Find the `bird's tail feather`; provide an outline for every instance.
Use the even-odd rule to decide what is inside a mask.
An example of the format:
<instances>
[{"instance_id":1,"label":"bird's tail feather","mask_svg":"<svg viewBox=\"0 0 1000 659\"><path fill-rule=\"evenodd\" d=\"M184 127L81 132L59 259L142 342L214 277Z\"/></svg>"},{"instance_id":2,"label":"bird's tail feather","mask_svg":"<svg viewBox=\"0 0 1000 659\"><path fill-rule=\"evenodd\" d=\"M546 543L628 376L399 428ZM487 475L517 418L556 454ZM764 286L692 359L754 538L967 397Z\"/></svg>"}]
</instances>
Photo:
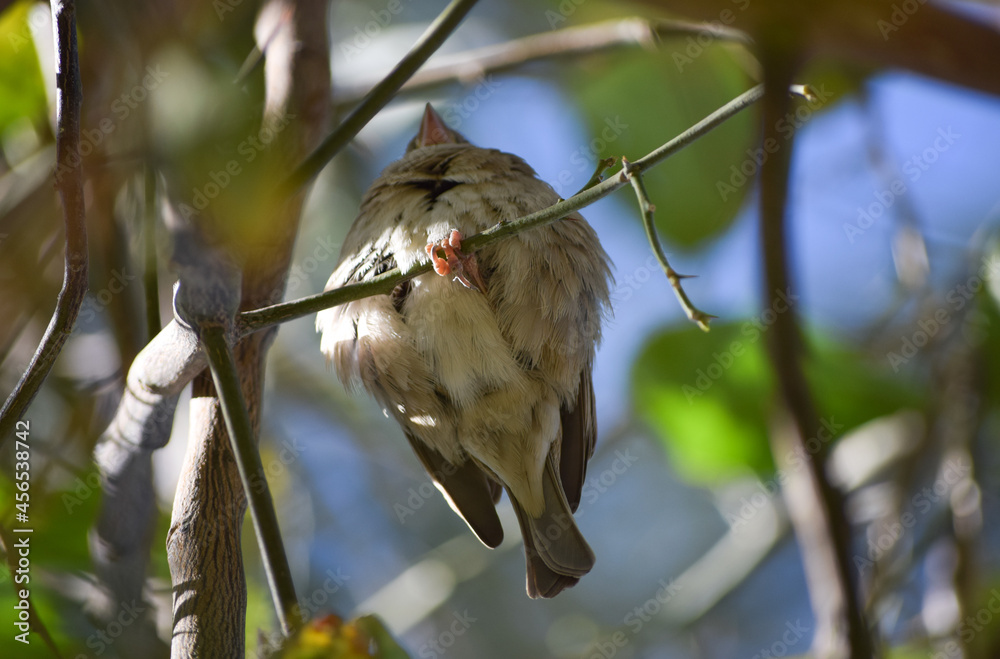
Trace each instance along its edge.
<instances>
[{"instance_id":1,"label":"bird's tail feather","mask_svg":"<svg viewBox=\"0 0 1000 659\"><path fill-rule=\"evenodd\" d=\"M544 509L539 517L531 517L512 495L511 498L521 529L525 547L527 566L527 592L531 598L551 598L566 588L575 585L579 578L591 570L595 561L594 554L577 527L558 478L551 457L546 462L542 480L544 499Z\"/></svg>"}]
</instances>

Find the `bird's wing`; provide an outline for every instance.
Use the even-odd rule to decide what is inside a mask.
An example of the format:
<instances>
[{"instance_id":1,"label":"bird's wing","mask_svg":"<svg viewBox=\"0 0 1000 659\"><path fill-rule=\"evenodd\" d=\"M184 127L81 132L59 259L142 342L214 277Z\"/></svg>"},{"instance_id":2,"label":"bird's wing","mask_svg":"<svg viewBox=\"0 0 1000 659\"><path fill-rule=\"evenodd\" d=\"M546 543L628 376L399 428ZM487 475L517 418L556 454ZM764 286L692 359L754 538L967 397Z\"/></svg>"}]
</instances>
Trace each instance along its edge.
<instances>
[{"instance_id":1,"label":"bird's wing","mask_svg":"<svg viewBox=\"0 0 1000 659\"><path fill-rule=\"evenodd\" d=\"M589 362L581 372L578 394L576 400L565 403L560 410L562 427L562 436L560 448L559 465L560 479L571 511L576 511L580 501L588 462L594 452L596 441L596 425L595 400L592 376L592 366Z\"/></svg>"},{"instance_id":2,"label":"bird's wing","mask_svg":"<svg viewBox=\"0 0 1000 659\"><path fill-rule=\"evenodd\" d=\"M491 548L497 547L503 541L503 529L495 509L494 492L498 487L495 482L480 469L473 461L469 460L460 465L455 465L449 462L438 452L428 446L408 432L404 427L404 431L414 451L439 488L454 511L463 518L470 528L485 545Z\"/></svg>"}]
</instances>

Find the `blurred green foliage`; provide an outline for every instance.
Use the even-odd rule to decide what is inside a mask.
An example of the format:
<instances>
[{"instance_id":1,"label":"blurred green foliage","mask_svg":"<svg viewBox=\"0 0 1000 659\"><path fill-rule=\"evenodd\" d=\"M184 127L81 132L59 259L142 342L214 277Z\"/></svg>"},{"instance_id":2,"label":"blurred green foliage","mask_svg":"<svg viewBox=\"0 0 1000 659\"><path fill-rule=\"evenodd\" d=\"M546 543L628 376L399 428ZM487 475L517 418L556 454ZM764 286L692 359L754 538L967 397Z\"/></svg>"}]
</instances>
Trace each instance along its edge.
<instances>
[{"instance_id":1,"label":"blurred green foliage","mask_svg":"<svg viewBox=\"0 0 1000 659\"><path fill-rule=\"evenodd\" d=\"M774 378L765 353L764 334L769 326L757 318L738 324L715 324L707 335L693 327L667 328L649 341L634 364L633 391L637 412L656 431L680 473L693 481L711 485L751 470L763 479L775 468L767 440L775 401ZM926 392L908 376L891 374L889 367L872 365L857 349L822 335L813 335L806 360L807 370L821 415L839 436L869 421L905 408L920 409L926 402Z\"/></svg>"},{"instance_id":2,"label":"blurred green foliage","mask_svg":"<svg viewBox=\"0 0 1000 659\"><path fill-rule=\"evenodd\" d=\"M0 14L0 100L0 137L16 122L40 123L45 118L46 102L42 76L31 29L50 29L47 21L33 28L29 21L31 10L35 4L27 0L22 0L13 4Z\"/></svg>"}]
</instances>

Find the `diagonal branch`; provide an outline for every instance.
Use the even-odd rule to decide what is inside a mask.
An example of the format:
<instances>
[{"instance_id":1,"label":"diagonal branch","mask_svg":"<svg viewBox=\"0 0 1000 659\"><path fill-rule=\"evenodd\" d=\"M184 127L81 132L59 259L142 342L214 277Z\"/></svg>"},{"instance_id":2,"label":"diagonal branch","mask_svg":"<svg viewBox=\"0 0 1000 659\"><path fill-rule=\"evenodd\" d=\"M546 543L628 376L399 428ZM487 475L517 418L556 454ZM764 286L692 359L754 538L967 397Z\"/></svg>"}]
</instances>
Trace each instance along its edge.
<instances>
[{"instance_id":1,"label":"diagonal branch","mask_svg":"<svg viewBox=\"0 0 1000 659\"><path fill-rule=\"evenodd\" d=\"M272 498L269 487L257 485L266 482L266 475L257 449L250 417L240 389L239 375L222 326L205 326L199 332L220 404L232 450L247 499L260 550L261 556L282 630L287 638L303 622L297 600Z\"/></svg>"},{"instance_id":2,"label":"diagonal branch","mask_svg":"<svg viewBox=\"0 0 1000 659\"><path fill-rule=\"evenodd\" d=\"M83 302L88 283L88 262L82 165L79 153L82 92L80 77L76 33L75 0L52 0L51 6L55 28L57 112L55 185L62 200L66 237L66 246L63 282L51 320L29 365L0 411L0 447L6 441L41 387L72 330Z\"/></svg>"},{"instance_id":3,"label":"diagonal branch","mask_svg":"<svg viewBox=\"0 0 1000 659\"><path fill-rule=\"evenodd\" d=\"M291 195L314 177L395 95L403 85L445 41L473 7L477 0L453 0L429 27L413 47L378 85L372 89L357 108L302 162L282 185L283 196Z\"/></svg>"},{"instance_id":4,"label":"diagonal branch","mask_svg":"<svg viewBox=\"0 0 1000 659\"><path fill-rule=\"evenodd\" d=\"M246 312L240 315L238 330L243 336L270 326L305 316L333 306L374 295L390 293L398 283L430 271L430 262L423 262L404 272L394 268L363 283L350 284L319 294ZM463 251L471 253L507 237L554 222L609 195L628 184L630 178L624 169L607 179L547 208L516 220L499 224L463 241ZM653 167L761 98L763 94L763 87L758 85L712 113L679 135L637 161L630 163L630 172L635 175Z\"/></svg>"},{"instance_id":5,"label":"diagonal branch","mask_svg":"<svg viewBox=\"0 0 1000 659\"><path fill-rule=\"evenodd\" d=\"M654 20L632 17L554 30L507 41L502 43L439 57L421 69L400 88L400 92L413 92L456 81L463 82L479 78L487 74L508 71L533 62L564 58L571 58L628 47L655 49L662 39L682 35L707 35L714 40L747 43L750 39L745 33L719 25L675 20ZM341 90L338 105L349 105L358 101L371 86L371 82L366 81Z\"/></svg>"}]
</instances>

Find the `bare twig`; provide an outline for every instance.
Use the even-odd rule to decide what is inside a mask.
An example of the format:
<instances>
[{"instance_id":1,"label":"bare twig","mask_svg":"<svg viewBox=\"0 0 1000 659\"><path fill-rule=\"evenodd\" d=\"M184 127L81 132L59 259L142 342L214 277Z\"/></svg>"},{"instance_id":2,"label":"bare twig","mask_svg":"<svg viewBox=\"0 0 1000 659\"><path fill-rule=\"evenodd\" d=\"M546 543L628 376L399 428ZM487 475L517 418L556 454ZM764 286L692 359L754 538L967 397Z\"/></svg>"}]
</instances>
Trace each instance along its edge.
<instances>
[{"instance_id":1,"label":"bare twig","mask_svg":"<svg viewBox=\"0 0 1000 659\"><path fill-rule=\"evenodd\" d=\"M6 441L34 398L48 374L73 328L87 289L88 261L83 190L82 165L79 155L82 92L80 78L76 35L75 0L52 0L51 6L53 15L57 69L57 165L55 175L56 186L62 200L66 235L66 244L63 282L51 320L29 365L0 411L0 447Z\"/></svg>"},{"instance_id":2,"label":"bare twig","mask_svg":"<svg viewBox=\"0 0 1000 659\"><path fill-rule=\"evenodd\" d=\"M632 17L555 30L511 40L498 44L436 58L401 86L400 92L413 92L456 81L466 83L486 75L515 69L532 62L554 59L577 57L632 46L655 49L661 39L679 35L706 34L715 40L745 43L750 40L745 33L724 27L686 21L668 20L655 21L637 17ZM338 104L344 106L356 103L371 86L372 82L365 81L340 90Z\"/></svg>"},{"instance_id":3,"label":"bare twig","mask_svg":"<svg viewBox=\"0 0 1000 659\"><path fill-rule=\"evenodd\" d=\"M709 331L709 324L710 320L717 317L697 309L689 299L682 286L682 279L691 277L687 275L680 275L670 266L655 229L654 220L655 205L651 204L640 173L635 172L631 162L623 159L623 168L636 193L648 241L678 300L687 317L694 322L704 331Z\"/></svg>"},{"instance_id":4,"label":"bare twig","mask_svg":"<svg viewBox=\"0 0 1000 659\"><path fill-rule=\"evenodd\" d=\"M806 469L789 469L786 497L789 513L801 548L817 630L814 636L813 651L821 659L869 659L874 653L873 642L864 617L850 561L850 534L841 495L829 482L826 472L827 444L821 441L829 432L822 424L801 364L802 342L795 311L791 308L779 314L765 337L787 419L773 435L775 457L780 461L792 449L801 455L811 455ZM791 286L788 263L786 219L787 188L791 149L788 145L775 153L761 166L760 191L761 239L765 289L764 303L769 308L782 308L780 298ZM791 59L781 53L768 53L770 59L765 62L765 86L762 140L782 141L779 130L789 107L787 90L792 74ZM782 440L787 440L792 446L783 445Z\"/></svg>"},{"instance_id":5,"label":"bare twig","mask_svg":"<svg viewBox=\"0 0 1000 659\"><path fill-rule=\"evenodd\" d=\"M264 328L301 317L334 306L373 295L389 293L398 283L430 271L430 262L423 262L404 272L394 268L363 283L350 284L319 294L242 313L237 330L244 336ZM509 236L556 221L605 197L628 184L628 175L622 170L606 180L550 207L516 220L499 224L463 241L463 251L471 253ZM761 98L763 94L763 86L757 86L739 96L646 156L630 164L633 173L639 173L653 167L715 127Z\"/></svg>"},{"instance_id":6,"label":"bare twig","mask_svg":"<svg viewBox=\"0 0 1000 659\"><path fill-rule=\"evenodd\" d=\"M282 191L289 196L314 177L395 95L403 85L443 43L460 23L475 4L477 0L453 0L429 27L409 52L383 80L370 91L361 103L296 169L283 184Z\"/></svg>"}]
</instances>

